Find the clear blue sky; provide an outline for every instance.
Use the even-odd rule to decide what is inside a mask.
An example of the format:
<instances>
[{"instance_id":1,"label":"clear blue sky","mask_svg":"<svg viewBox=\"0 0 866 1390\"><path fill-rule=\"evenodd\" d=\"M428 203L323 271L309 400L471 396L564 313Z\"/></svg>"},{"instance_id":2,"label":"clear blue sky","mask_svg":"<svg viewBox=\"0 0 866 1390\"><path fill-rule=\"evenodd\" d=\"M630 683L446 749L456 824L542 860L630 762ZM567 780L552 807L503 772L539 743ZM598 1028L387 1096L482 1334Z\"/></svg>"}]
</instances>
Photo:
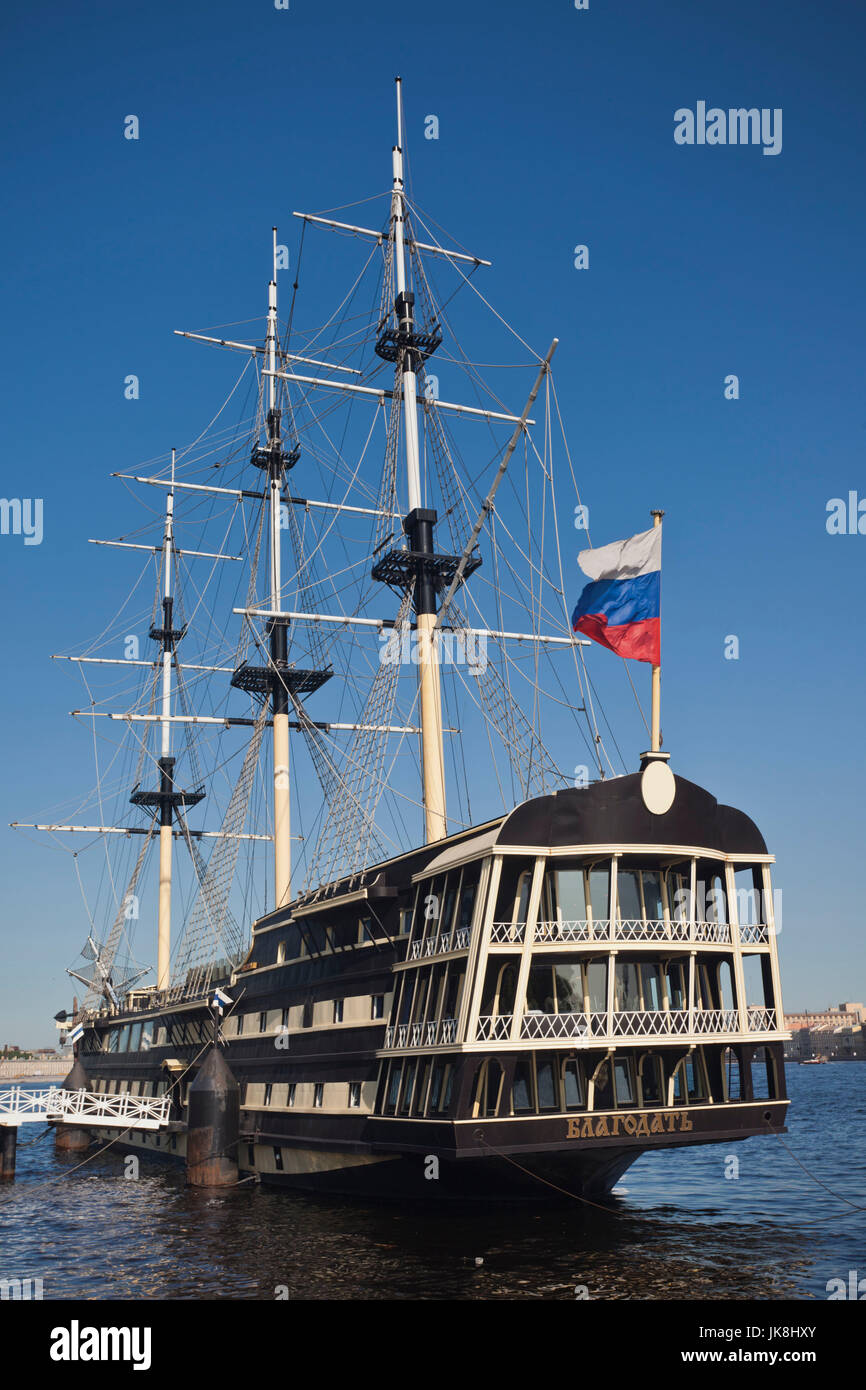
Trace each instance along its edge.
<instances>
[{"instance_id":1,"label":"clear blue sky","mask_svg":"<svg viewBox=\"0 0 866 1390\"><path fill-rule=\"evenodd\" d=\"M441 0L423 7L296 0L283 12L265 0L29 6L10 0L3 14L3 264L4 496L45 498L44 543L0 536L4 604L3 821L30 819L92 781L86 733L66 718L75 686L47 658L101 628L112 573L86 537L118 534L122 492L106 476L192 438L211 415L213 360L171 337L173 327L247 319L262 310L262 239L296 207L321 210L384 190L393 135L392 76L403 73L411 164L418 201L465 244L495 262L483 289L538 350L560 335L557 377L595 545L645 528L652 505L667 509L663 582L664 732L676 769L754 816L778 858L776 880L784 895L783 980L789 1009L866 996L863 899L864 671L862 603L866 537L827 535L826 501L866 487L863 387L864 10L849 3L595 0L581 13L567 0ZM69 858L7 832L0 837L4 892L0 1042L52 1043L51 1015L71 996L64 972L84 934ZM696 106L783 108L783 152L772 158L755 147L678 147L673 138L675 109ZM642 745L613 655L595 652L592 669L635 759ZM141 400L123 400L123 377L140 376ZM590 269L573 269L575 244L590 246ZM139 115L140 140L123 139L125 115ZM740 400L723 399L726 374L739 375ZM440 117L439 141L423 139L425 115ZM726 635L740 637L739 661L723 659Z\"/></svg>"}]
</instances>

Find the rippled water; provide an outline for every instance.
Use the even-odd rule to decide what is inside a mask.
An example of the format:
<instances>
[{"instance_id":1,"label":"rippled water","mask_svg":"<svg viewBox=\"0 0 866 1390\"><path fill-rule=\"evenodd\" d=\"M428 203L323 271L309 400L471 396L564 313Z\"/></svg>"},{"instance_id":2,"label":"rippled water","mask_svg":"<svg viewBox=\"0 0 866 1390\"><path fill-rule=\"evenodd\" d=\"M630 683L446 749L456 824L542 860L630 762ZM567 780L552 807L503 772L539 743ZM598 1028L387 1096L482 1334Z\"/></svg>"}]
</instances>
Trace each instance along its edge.
<instances>
[{"instance_id":1,"label":"rippled water","mask_svg":"<svg viewBox=\"0 0 866 1390\"><path fill-rule=\"evenodd\" d=\"M0 1278L43 1278L44 1298L272 1299L276 1296L321 1299L573 1299L579 1285L594 1299L825 1299L827 1280L857 1269L866 1277L866 1210L853 1210L810 1179L776 1137L644 1156L625 1175L607 1213L575 1202L553 1206L440 1207L433 1204L375 1205L270 1192L251 1184L217 1196L186 1189L182 1172L143 1158L138 1181L124 1179L122 1158L109 1152L66 1177L82 1156L55 1156L51 1134L36 1144L38 1126L22 1127L16 1184L0 1189ZM866 1062L788 1068L792 1104L786 1145L807 1169L836 1193L865 1208L864 1147L866 1132ZM740 1161L737 1179L724 1177L729 1155Z\"/></svg>"}]
</instances>

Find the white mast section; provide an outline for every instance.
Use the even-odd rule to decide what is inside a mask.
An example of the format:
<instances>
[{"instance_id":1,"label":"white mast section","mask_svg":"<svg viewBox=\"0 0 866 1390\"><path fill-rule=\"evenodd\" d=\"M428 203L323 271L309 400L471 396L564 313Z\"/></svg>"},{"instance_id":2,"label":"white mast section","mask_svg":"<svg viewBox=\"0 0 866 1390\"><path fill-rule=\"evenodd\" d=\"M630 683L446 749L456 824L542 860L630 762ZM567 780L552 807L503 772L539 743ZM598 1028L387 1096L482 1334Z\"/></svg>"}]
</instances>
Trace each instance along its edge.
<instances>
[{"instance_id":1,"label":"white mast section","mask_svg":"<svg viewBox=\"0 0 866 1390\"><path fill-rule=\"evenodd\" d=\"M157 953L157 987L159 991L168 990L170 982L171 909L172 873L172 818L163 814L161 818L159 846L158 944ZM173 640L164 634L162 659L161 728L161 760L169 760L171 755L171 671ZM171 601L174 486L167 494L163 550L164 587L163 598ZM170 621L171 603L163 602L164 623ZM175 471L176 451L172 447L171 478L173 483ZM162 782L166 780L165 769L172 764L162 761Z\"/></svg>"},{"instance_id":2,"label":"white mast section","mask_svg":"<svg viewBox=\"0 0 866 1390\"><path fill-rule=\"evenodd\" d=\"M434 514L422 512L420 472L416 375L415 370L416 354L412 347L414 297L407 294L404 237L405 205L403 154L403 123L401 80L398 76L396 86L398 141L392 152L393 182L391 212L391 234L393 238L398 332L407 332L407 339L399 357L403 400L408 500L407 526L410 530L410 543L418 547L417 535L423 527L432 547L432 522ZM435 611L416 611L416 627L418 639L418 669L423 791L427 843L443 838L447 831L440 672L435 637ZM435 602L420 604L415 587L416 607L435 607Z\"/></svg>"}]
</instances>

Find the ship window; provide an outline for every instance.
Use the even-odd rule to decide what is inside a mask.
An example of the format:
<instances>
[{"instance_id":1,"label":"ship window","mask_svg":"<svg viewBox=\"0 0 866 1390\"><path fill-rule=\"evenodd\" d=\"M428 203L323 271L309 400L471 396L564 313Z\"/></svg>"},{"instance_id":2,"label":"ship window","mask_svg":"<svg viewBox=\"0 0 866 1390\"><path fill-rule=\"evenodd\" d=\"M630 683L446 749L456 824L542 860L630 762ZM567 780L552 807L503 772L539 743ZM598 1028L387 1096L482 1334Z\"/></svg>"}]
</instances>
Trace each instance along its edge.
<instances>
[{"instance_id":1,"label":"ship window","mask_svg":"<svg viewBox=\"0 0 866 1390\"><path fill-rule=\"evenodd\" d=\"M323 1108L324 1084L322 1083L316 1083L314 1087L314 1095L313 1102L314 1108Z\"/></svg>"},{"instance_id":2,"label":"ship window","mask_svg":"<svg viewBox=\"0 0 866 1390\"><path fill-rule=\"evenodd\" d=\"M457 898L457 876L452 874L448 879L448 886L443 898L440 920L440 933L450 939L455 905Z\"/></svg>"},{"instance_id":3,"label":"ship window","mask_svg":"<svg viewBox=\"0 0 866 1390\"><path fill-rule=\"evenodd\" d=\"M120 1038L118 1048L120 1052L127 1052L129 1047L130 1026L128 1025L121 1029Z\"/></svg>"},{"instance_id":4,"label":"ship window","mask_svg":"<svg viewBox=\"0 0 866 1390\"><path fill-rule=\"evenodd\" d=\"M661 875L657 870L642 870L642 882L644 909L644 918L648 921L661 921L664 916Z\"/></svg>"},{"instance_id":5,"label":"ship window","mask_svg":"<svg viewBox=\"0 0 866 1390\"><path fill-rule=\"evenodd\" d=\"M669 901L669 909L672 920L683 923L690 919L691 906L690 873L677 870L669 872L667 876L667 886Z\"/></svg>"},{"instance_id":6,"label":"ship window","mask_svg":"<svg viewBox=\"0 0 866 1390\"><path fill-rule=\"evenodd\" d=\"M734 876L737 912L737 918L740 925L753 925L766 920L761 910L762 900L762 876L759 867L735 869Z\"/></svg>"},{"instance_id":7,"label":"ship window","mask_svg":"<svg viewBox=\"0 0 866 1390\"><path fill-rule=\"evenodd\" d=\"M752 1098L756 1100L775 1098L775 1079L772 1058L767 1048L761 1047L756 1050L751 1062Z\"/></svg>"},{"instance_id":8,"label":"ship window","mask_svg":"<svg viewBox=\"0 0 866 1390\"><path fill-rule=\"evenodd\" d=\"M527 987L526 1004L527 1012L554 1014L556 1010L554 971L550 964L534 965L530 969Z\"/></svg>"},{"instance_id":9,"label":"ship window","mask_svg":"<svg viewBox=\"0 0 866 1390\"><path fill-rule=\"evenodd\" d=\"M509 1014L513 1012L517 975L517 966L512 962L502 963L501 958L492 957L488 962L485 986L482 998L481 1015L486 1016ZM549 966L545 968L549 978L550 970Z\"/></svg>"},{"instance_id":10,"label":"ship window","mask_svg":"<svg viewBox=\"0 0 866 1390\"><path fill-rule=\"evenodd\" d=\"M399 1114L408 1115L411 1107L417 1069L417 1063L414 1059L406 1063L404 1070L404 1081L399 1110Z\"/></svg>"},{"instance_id":11,"label":"ship window","mask_svg":"<svg viewBox=\"0 0 866 1390\"><path fill-rule=\"evenodd\" d=\"M512 1084L512 1109L515 1114L534 1111L531 1057L524 1056L518 1059L515 1069Z\"/></svg>"},{"instance_id":12,"label":"ship window","mask_svg":"<svg viewBox=\"0 0 866 1390\"><path fill-rule=\"evenodd\" d=\"M710 877L708 884L706 902L706 918L707 922L722 923L727 922L727 899L724 882L721 876L715 874Z\"/></svg>"},{"instance_id":13,"label":"ship window","mask_svg":"<svg viewBox=\"0 0 866 1390\"><path fill-rule=\"evenodd\" d=\"M640 1067L641 1096L643 1104L661 1104L663 1097L663 1075L661 1058L655 1053L646 1054L641 1058Z\"/></svg>"},{"instance_id":14,"label":"ship window","mask_svg":"<svg viewBox=\"0 0 866 1390\"><path fill-rule=\"evenodd\" d=\"M267 1030L267 1026L268 1016L266 1011L261 1011L259 1014L259 1032L262 1033Z\"/></svg>"},{"instance_id":15,"label":"ship window","mask_svg":"<svg viewBox=\"0 0 866 1390\"><path fill-rule=\"evenodd\" d=\"M614 1067L616 1101L618 1106L629 1106L635 1104L634 1067L633 1060L629 1057L615 1058Z\"/></svg>"},{"instance_id":16,"label":"ship window","mask_svg":"<svg viewBox=\"0 0 866 1390\"><path fill-rule=\"evenodd\" d=\"M607 962L603 960L589 960L586 964L586 987L590 1012L598 1013L607 1011Z\"/></svg>"},{"instance_id":17,"label":"ship window","mask_svg":"<svg viewBox=\"0 0 866 1390\"><path fill-rule=\"evenodd\" d=\"M273 1088L272 1083L266 1083L264 1089L264 1094L263 1103L265 1107L270 1106L272 1097L272 1092Z\"/></svg>"},{"instance_id":18,"label":"ship window","mask_svg":"<svg viewBox=\"0 0 866 1390\"><path fill-rule=\"evenodd\" d=\"M296 1093L296 1083L289 1083L287 1089L287 1107L292 1109L295 1105Z\"/></svg>"},{"instance_id":19,"label":"ship window","mask_svg":"<svg viewBox=\"0 0 866 1390\"><path fill-rule=\"evenodd\" d=\"M384 995L379 994L371 996L371 1018L375 1020L384 1018Z\"/></svg>"},{"instance_id":20,"label":"ship window","mask_svg":"<svg viewBox=\"0 0 866 1390\"><path fill-rule=\"evenodd\" d=\"M248 1153L248 1166L253 1169L255 1165L255 1152L254 1145L251 1143L247 1145Z\"/></svg>"},{"instance_id":21,"label":"ship window","mask_svg":"<svg viewBox=\"0 0 866 1390\"><path fill-rule=\"evenodd\" d=\"M580 964L575 963L569 964L563 963L553 967L553 977L556 999L556 1011L561 1014L568 1013L583 1013L584 1008L582 972Z\"/></svg>"},{"instance_id":22,"label":"ship window","mask_svg":"<svg viewBox=\"0 0 866 1390\"><path fill-rule=\"evenodd\" d=\"M290 1010L288 1007L281 1010L281 1029L288 1029L289 1025Z\"/></svg>"},{"instance_id":23,"label":"ship window","mask_svg":"<svg viewBox=\"0 0 866 1390\"><path fill-rule=\"evenodd\" d=\"M443 1020L456 1018L461 996L462 987L465 976L465 965L453 963L448 967L447 982L444 997L442 1015Z\"/></svg>"},{"instance_id":24,"label":"ship window","mask_svg":"<svg viewBox=\"0 0 866 1390\"><path fill-rule=\"evenodd\" d=\"M464 870L463 881L461 886L457 918L457 928L468 930L471 926L474 906L478 885L478 877L479 871L477 865Z\"/></svg>"},{"instance_id":25,"label":"ship window","mask_svg":"<svg viewBox=\"0 0 866 1390\"><path fill-rule=\"evenodd\" d=\"M276 958L278 965L284 962L286 958L286 945L284 941L282 941L278 944L277 951L277 956Z\"/></svg>"},{"instance_id":26,"label":"ship window","mask_svg":"<svg viewBox=\"0 0 866 1390\"><path fill-rule=\"evenodd\" d=\"M249 1083L245 1082L240 1085L240 1094L239 1103L241 1107L246 1106L249 1086Z\"/></svg>"},{"instance_id":27,"label":"ship window","mask_svg":"<svg viewBox=\"0 0 866 1390\"><path fill-rule=\"evenodd\" d=\"M637 964L617 960L615 967L615 997L614 1006L617 1011L636 1011L640 1009L640 984Z\"/></svg>"},{"instance_id":28,"label":"ship window","mask_svg":"<svg viewBox=\"0 0 866 1390\"><path fill-rule=\"evenodd\" d=\"M591 869L589 875L590 897L590 915L594 922L609 920L610 904L610 870L609 863L601 866L596 866Z\"/></svg>"},{"instance_id":29,"label":"ship window","mask_svg":"<svg viewBox=\"0 0 866 1390\"><path fill-rule=\"evenodd\" d=\"M599 1066L595 1074L594 1101L593 1109L598 1110L604 1110L613 1108L613 1092L611 1070L609 1062L605 1059Z\"/></svg>"},{"instance_id":30,"label":"ship window","mask_svg":"<svg viewBox=\"0 0 866 1390\"><path fill-rule=\"evenodd\" d=\"M635 870L619 870L617 877L617 894L619 902L619 914L621 920L643 920L640 884L640 872Z\"/></svg>"},{"instance_id":31,"label":"ship window","mask_svg":"<svg viewBox=\"0 0 866 1390\"><path fill-rule=\"evenodd\" d=\"M450 1064L445 1064L445 1072L444 1087L439 1109L441 1113L447 1111L450 1105L452 1096L454 1076L454 1067Z\"/></svg>"},{"instance_id":32,"label":"ship window","mask_svg":"<svg viewBox=\"0 0 866 1390\"><path fill-rule=\"evenodd\" d=\"M680 962L669 962L666 971L670 1011L683 1011L686 1007L683 966Z\"/></svg>"},{"instance_id":33,"label":"ship window","mask_svg":"<svg viewBox=\"0 0 866 1390\"><path fill-rule=\"evenodd\" d=\"M488 1057L480 1066L477 1075L472 1117L495 1117L498 1111L503 1081L503 1069L497 1060Z\"/></svg>"},{"instance_id":34,"label":"ship window","mask_svg":"<svg viewBox=\"0 0 866 1390\"><path fill-rule=\"evenodd\" d=\"M400 935L408 935L411 929L413 913L412 908L404 908L400 910L399 919L399 931ZM365 919L369 923L369 919Z\"/></svg>"},{"instance_id":35,"label":"ship window","mask_svg":"<svg viewBox=\"0 0 866 1390\"><path fill-rule=\"evenodd\" d=\"M242 1013L237 1016L237 1029L238 1035L243 1034L246 1015Z\"/></svg>"},{"instance_id":36,"label":"ship window","mask_svg":"<svg viewBox=\"0 0 866 1390\"><path fill-rule=\"evenodd\" d=\"M585 922L587 917L586 882L584 871L581 867L563 865L555 868L549 867L545 875L543 899L543 916L546 921L560 923L570 923Z\"/></svg>"},{"instance_id":37,"label":"ship window","mask_svg":"<svg viewBox=\"0 0 866 1390\"><path fill-rule=\"evenodd\" d=\"M503 864L495 914L495 921L521 927L525 924L534 869L525 867L525 861L507 859Z\"/></svg>"},{"instance_id":38,"label":"ship window","mask_svg":"<svg viewBox=\"0 0 866 1390\"><path fill-rule=\"evenodd\" d=\"M709 967L702 962L697 968L695 974L696 997L695 1006L710 1010L716 1007L713 996Z\"/></svg>"},{"instance_id":39,"label":"ship window","mask_svg":"<svg viewBox=\"0 0 866 1390\"><path fill-rule=\"evenodd\" d=\"M717 971L717 986L721 1009L733 1010L735 1007L732 975L730 961L724 960L719 963Z\"/></svg>"},{"instance_id":40,"label":"ship window","mask_svg":"<svg viewBox=\"0 0 866 1390\"><path fill-rule=\"evenodd\" d=\"M691 1053L685 1062L685 1075L689 1101L705 1100L707 1096L706 1080L702 1056L698 1053Z\"/></svg>"},{"instance_id":41,"label":"ship window","mask_svg":"<svg viewBox=\"0 0 866 1390\"><path fill-rule=\"evenodd\" d=\"M314 1007L312 998L308 997L304 1002L303 1008L302 1027L309 1028L313 1025L313 1017Z\"/></svg>"},{"instance_id":42,"label":"ship window","mask_svg":"<svg viewBox=\"0 0 866 1390\"><path fill-rule=\"evenodd\" d=\"M731 1048L726 1048L723 1059L723 1067L726 1097L728 1101L739 1100L742 1096L742 1078L740 1060L736 1051Z\"/></svg>"},{"instance_id":43,"label":"ship window","mask_svg":"<svg viewBox=\"0 0 866 1390\"><path fill-rule=\"evenodd\" d=\"M427 1114L433 1114L438 1110L442 1092L442 1086L444 1074L444 1063L438 1060L433 1067L430 1090L427 1107Z\"/></svg>"},{"instance_id":44,"label":"ship window","mask_svg":"<svg viewBox=\"0 0 866 1390\"><path fill-rule=\"evenodd\" d=\"M548 1056L538 1058L536 1067L537 1079L538 1105L539 1111L559 1109L559 1105L553 1059Z\"/></svg>"},{"instance_id":45,"label":"ship window","mask_svg":"<svg viewBox=\"0 0 866 1390\"><path fill-rule=\"evenodd\" d=\"M397 1096L399 1091L400 1078L402 1066L401 1062L390 1063L383 1107L384 1114L395 1113Z\"/></svg>"},{"instance_id":46,"label":"ship window","mask_svg":"<svg viewBox=\"0 0 866 1390\"><path fill-rule=\"evenodd\" d=\"M640 963L640 975L642 995L642 1009L647 1010L661 1010L663 1005L661 968L658 964Z\"/></svg>"},{"instance_id":47,"label":"ship window","mask_svg":"<svg viewBox=\"0 0 866 1390\"><path fill-rule=\"evenodd\" d=\"M283 1158L282 1149L278 1146L273 1146L273 1152L275 1171L279 1172L283 1172Z\"/></svg>"},{"instance_id":48,"label":"ship window","mask_svg":"<svg viewBox=\"0 0 866 1390\"><path fill-rule=\"evenodd\" d=\"M743 955L742 961L747 1004L751 1006L772 1006L772 984L770 970L769 957L752 953Z\"/></svg>"},{"instance_id":49,"label":"ship window","mask_svg":"<svg viewBox=\"0 0 866 1390\"><path fill-rule=\"evenodd\" d=\"M350 1082L348 1085L348 1104L349 1108L360 1108L361 1100L361 1082Z\"/></svg>"},{"instance_id":50,"label":"ship window","mask_svg":"<svg viewBox=\"0 0 866 1390\"><path fill-rule=\"evenodd\" d=\"M344 1012L344 999L335 999L333 1002L333 1023L339 1023L343 1022Z\"/></svg>"},{"instance_id":51,"label":"ship window","mask_svg":"<svg viewBox=\"0 0 866 1390\"><path fill-rule=\"evenodd\" d=\"M564 1062L562 1070L563 1096L565 1109L578 1109L583 1107L583 1091L579 1060L571 1059Z\"/></svg>"}]
</instances>

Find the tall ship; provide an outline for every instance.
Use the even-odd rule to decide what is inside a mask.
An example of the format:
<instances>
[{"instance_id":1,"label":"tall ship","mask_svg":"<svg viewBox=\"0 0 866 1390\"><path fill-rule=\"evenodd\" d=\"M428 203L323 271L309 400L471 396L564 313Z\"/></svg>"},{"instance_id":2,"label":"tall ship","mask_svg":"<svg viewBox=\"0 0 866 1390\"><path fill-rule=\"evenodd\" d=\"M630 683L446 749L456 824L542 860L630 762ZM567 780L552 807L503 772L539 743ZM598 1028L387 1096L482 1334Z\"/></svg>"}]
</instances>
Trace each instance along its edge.
<instances>
[{"instance_id":1,"label":"tall ship","mask_svg":"<svg viewBox=\"0 0 866 1390\"><path fill-rule=\"evenodd\" d=\"M323 1192L454 1197L604 1195L643 1152L783 1132L787 1108L771 853L752 819L673 771L661 741L659 659L644 642L659 612L638 622L636 656L653 667L649 749L625 760L604 715L592 639L612 645L611 584L658 595L658 562L628 556L660 554L660 520L626 544L614 579L604 565L616 546L590 547L548 353L535 354L479 289L487 262L458 245L416 203L406 171L400 79L389 188L353 206L293 215L298 235L291 253L274 228L266 311L259 325L221 324L183 337L218 349L216 373L230 370L224 401L194 442L120 478L139 510L120 537L102 539L116 614L86 649L56 656L80 674L87 696L73 713L93 740L97 783L66 815L33 825L70 851L81 894L69 912L76 1009L61 1021L75 1043L77 1081L90 1095L165 1102L153 1127L105 1126L98 1137L150 1156L186 1161L195 1086L210 1066L239 1087L231 1159L242 1178ZM575 611L574 538L588 548L589 600ZM630 669L604 656L605 676Z\"/></svg>"}]
</instances>

